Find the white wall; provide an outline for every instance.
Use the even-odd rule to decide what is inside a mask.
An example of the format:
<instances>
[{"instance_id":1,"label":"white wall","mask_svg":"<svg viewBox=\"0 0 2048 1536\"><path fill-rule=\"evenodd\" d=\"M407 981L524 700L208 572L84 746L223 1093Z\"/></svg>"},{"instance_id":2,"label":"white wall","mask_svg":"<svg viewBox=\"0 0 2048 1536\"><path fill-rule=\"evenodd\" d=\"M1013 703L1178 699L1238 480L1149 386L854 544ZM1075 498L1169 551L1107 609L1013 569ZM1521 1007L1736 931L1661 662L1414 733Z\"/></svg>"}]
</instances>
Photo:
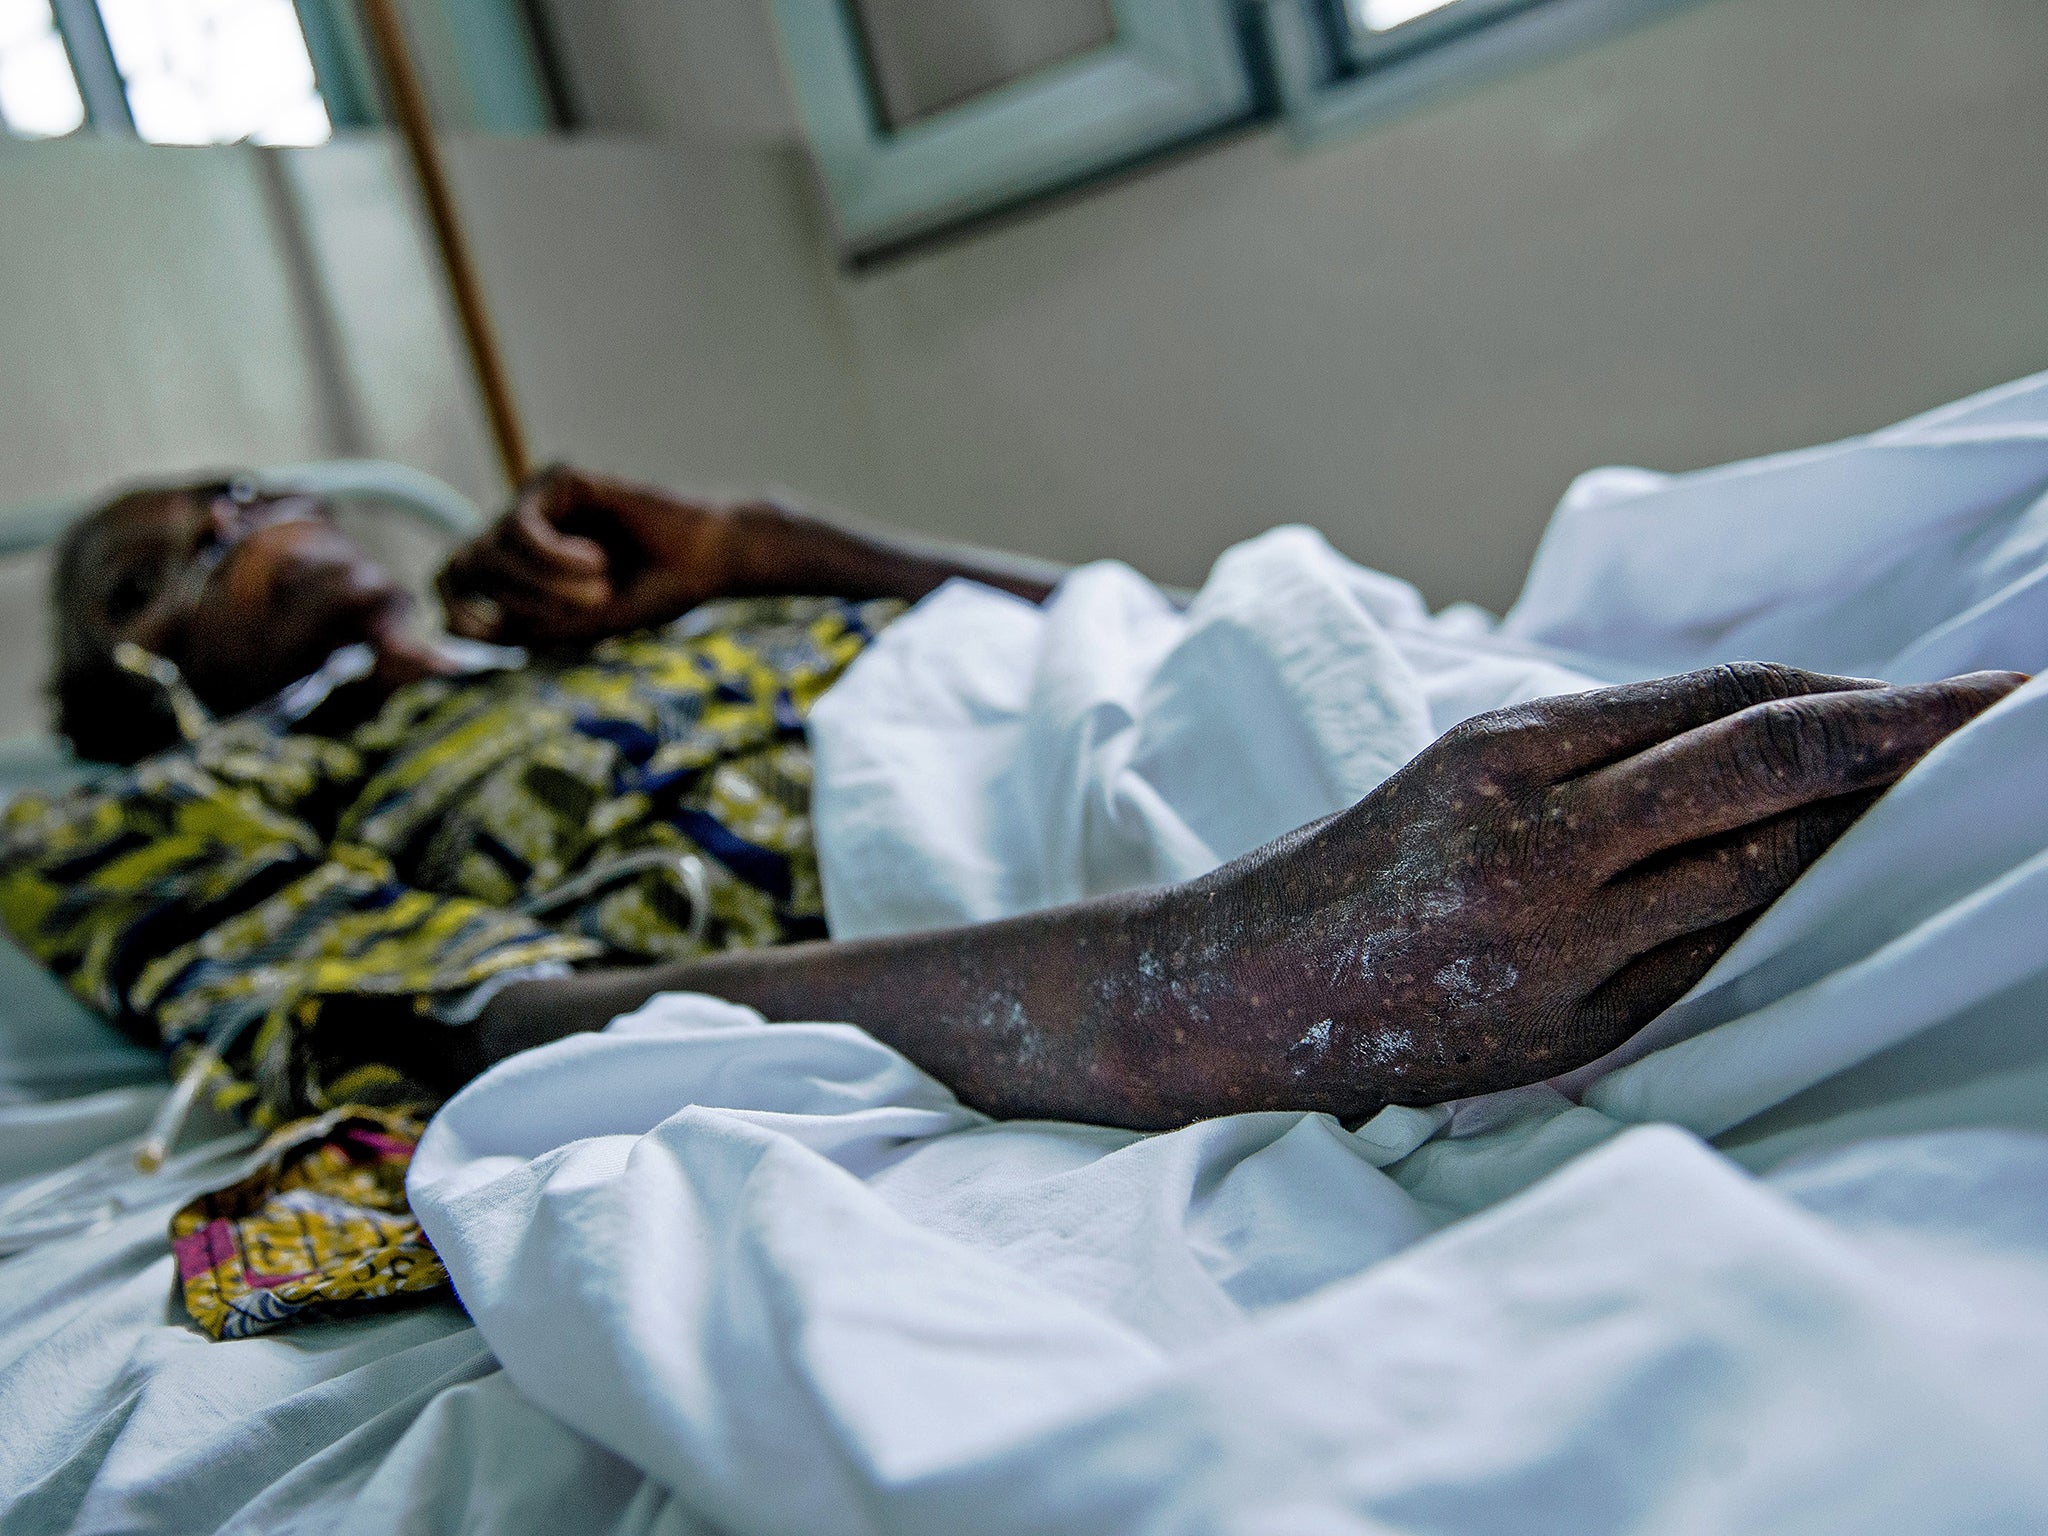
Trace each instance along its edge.
<instances>
[{"instance_id":1,"label":"white wall","mask_svg":"<svg viewBox=\"0 0 2048 1536\"><path fill-rule=\"evenodd\" d=\"M1509 602L1551 506L1574 473L1605 461L1688 468L1857 431L2048 363L2048 7L2041 0L1706 0L1664 21L1343 142L1297 152L1271 131L1142 174L832 287L852 338L864 437L881 470L876 512L935 530L1072 559L1118 554L1173 580L1193 581L1224 544L1283 518L1318 522L1348 551L1418 581L1433 598ZM555 0L554 13L584 100L602 121L658 135L787 141L795 121L777 80L765 0Z\"/></svg>"},{"instance_id":2,"label":"white wall","mask_svg":"<svg viewBox=\"0 0 2048 1536\"><path fill-rule=\"evenodd\" d=\"M269 158L250 150L167 150L92 138L53 144L0 143L0 503L89 494L114 481L352 452L399 458L441 474L485 500L503 496L443 299L390 145L374 137ZM796 159L785 150L580 137L555 141L457 141L450 157L539 457L565 456L668 482L737 487L782 480L839 502L872 500L839 321L828 296ZM0 735L36 726L46 654L41 561L0 562ZM415 570L433 558L430 544L401 536L388 547Z\"/></svg>"},{"instance_id":3,"label":"white wall","mask_svg":"<svg viewBox=\"0 0 2048 1536\"><path fill-rule=\"evenodd\" d=\"M0 137L0 503L76 494L133 474L318 454L331 446L318 379L307 365L301 313L267 213L265 187L249 155L153 153L101 143L15 144ZM45 662L41 561L0 562L0 733L27 728L40 716L35 693Z\"/></svg>"},{"instance_id":4,"label":"white wall","mask_svg":"<svg viewBox=\"0 0 2048 1536\"><path fill-rule=\"evenodd\" d=\"M558 14L583 95L639 137L455 144L453 163L539 450L681 483L779 483L928 529L1074 559L1117 553L1169 579L1191 580L1227 541L1286 518L1315 520L1352 553L1420 581L1433 597L1507 601L1553 500L1575 471L1611 459L1682 468L1853 431L2048 363L2048 9L2035 0L1711 0L1609 45L1340 144L1300 153L1264 132L856 278L832 269L759 0L566 0ZM350 449L403 456L487 494L495 478L441 300L388 147L359 141L266 162L242 150L172 151L92 142L0 146L0 500L82 491L117 478ZM32 571L0 571L0 733L30 721L43 624Z\"/></svg>"},{"instance_id":5,"label":"white wall","mask_svg":"<svg viewBox=\"0 0 2048 1536\"><path fill-rule=\"evenodd\" d=\"M582 121L596 128L698 140L793 146L797 136L796 115L783 87L767 0L545 0L551 27Z\"/></svg>"},{"instance_id":6,"label":"white wall","mask_svg":"<svg viewBox=\"0 0 2048 1536\"><path fill-rule=\"evenodd\" d=\"M1187 582L1229 541L1284 519L1317 522L1349 553L1418 581L1432 598L1509 602L1551 507L1573 473L1607 460L1689 468L1860 430L2048 364L2048 5L2021 0L1707 0L1667 21L1355 139L1302 153L1267 133L836 286L854 328L858 372L891 511L938 530L1074 559L1111 554Z\"/></svg>"}]
</instances>

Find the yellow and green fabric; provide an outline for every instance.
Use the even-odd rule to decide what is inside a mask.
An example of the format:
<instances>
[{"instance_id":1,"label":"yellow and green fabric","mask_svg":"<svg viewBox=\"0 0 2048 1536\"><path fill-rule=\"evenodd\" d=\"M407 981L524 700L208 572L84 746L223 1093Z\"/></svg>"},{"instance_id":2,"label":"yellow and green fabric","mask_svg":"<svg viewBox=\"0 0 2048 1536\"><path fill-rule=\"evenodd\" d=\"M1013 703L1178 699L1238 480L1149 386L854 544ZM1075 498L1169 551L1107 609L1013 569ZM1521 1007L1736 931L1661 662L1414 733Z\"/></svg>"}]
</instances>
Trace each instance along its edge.
<instances>
[{"instance_id":1,"label":"yellow and green fabric","mask_svg":"<svg viewBox=\"0 0 2048 1536\"><path fill-rule=\"evenodd\" d=\"M404 1179L424 1123L419 1114L351 1105L282 1129L266 1144L258 1166L228 1187L200 1196L175 1213L169 1231L187 1312L214 1338L245 1337L273 1329L312 1310L332 1314L443 1290L450 1278L408 1208Z\"/></svg>"},{"instance_id":2,"label":"yellow and green fabric","mask_svg":"<svg viewBox=\"0 0 2048 1536\"><path fill-rule=\"evenodd\" d=\"M824 936L822 897L811 838L805 715L901 604L781 597L708 605L672 628L605 641L585 653L402 687L366 722L322 735L320 709L294 720L270 708L212 727L188 744L60 799L23 797L0 815L0 915L20 945L121 1026L161 1046L174 1072L202 1048L228 1063L221 1099L269 1129L317 1116L325 1131L281 1130L292 1158L231 1200L209 1195L176 1218L187 1307L215 1335L270 1327L313 1306L420 1289L438 1272L403 1208L402 1166L432 1094L377 1052L360 1000L380 999L385 1039L394 1003L419 1015L420 1029L458 1028L496 985L586 962L633 963ZM279 1254L283 1228L297 1230L288 1286L242 1255ZM390 1255L383 1279L361 1270L365 1252Z\"/></svg>"}]
</instances>

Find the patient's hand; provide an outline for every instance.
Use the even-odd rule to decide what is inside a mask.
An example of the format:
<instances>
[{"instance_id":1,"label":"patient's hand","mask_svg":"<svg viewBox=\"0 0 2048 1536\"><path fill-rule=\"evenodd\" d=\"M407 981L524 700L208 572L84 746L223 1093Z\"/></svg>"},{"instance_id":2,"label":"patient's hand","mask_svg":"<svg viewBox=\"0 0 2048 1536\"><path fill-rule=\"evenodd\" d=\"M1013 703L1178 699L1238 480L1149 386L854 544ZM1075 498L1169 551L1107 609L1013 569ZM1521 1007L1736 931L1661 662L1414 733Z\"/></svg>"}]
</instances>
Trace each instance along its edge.
<instances>
[{"instance_id":1,"label":"patient's hand","mask_svg":"<svg viewBox=\"0 0 2048 1536\"><path fill-rule=\"evenodd\" d=\"M468 638L509 643L550 644L587 642L671 621L698 604L731 593L735 580L731 511L577 470L557 467L543 472L525 486L511 511L452 555L437 579L451 632Z\"/></svg>"},{"instance_id":2,"label":"patient's hand","mask_svg":"<svg viewBox=\"0 0 2048 1536\"><path fill-rule=\"evenodd\" d=\"M484 1009L463 1074L510 1051L603 1023L664 990L699 990L757 1007L770 1019L842 1019L870 1030L984 1112L1159 1128L1246 1109L1318 1109L1357 1118L1389 1103L1429 1103L1542 1080L1602 1056L1678 998L1883 790L1940 740L2020 684L2017 674L1989 673L1903 688L1747 664L1530 704L1480 717L1449 733L1363 801L1186 885L1108 896L977 925L845 942L812 943L510 985Z\"/></svg>"},{"instance_id":3,"label":"patient's hand","mask_svg":"<svg viewBox=\"0 0 2048 1536\"><path fill-rule=\"evenodd\" d=\"M1482 716L1452 731L1361 803L1162 897L1117 1010L1125 1019L1111 1073L1134 1102L1128 1123L1170 1124L1223 1103L1294 1104L1356 1115L1386 1102L1425 1103L1544 1079L1600 1057L1681 996L1882 791L1936 743L2024 680L2002 672L1900 688L1750 664L1532 703Z\"/></svg>"},{"instance_id":4,"label":"patient's hand","mask_svg":"<svg viewBox=\"0 0 2048 1536\"><path fill-rule=\"evenodd\" d=\"M469 638L540 644L585 642L668 622L701 603L724 597L809 595L916 602L952 578L971 579L1038 603L1050 593L1055 572L1042 562L990 552L946 548L821 517L774 499L715 505L559 467L543 473L524 489L514 508L483 534L454 553L438 580L452 632Z\"/></svg>"}]
</instances>

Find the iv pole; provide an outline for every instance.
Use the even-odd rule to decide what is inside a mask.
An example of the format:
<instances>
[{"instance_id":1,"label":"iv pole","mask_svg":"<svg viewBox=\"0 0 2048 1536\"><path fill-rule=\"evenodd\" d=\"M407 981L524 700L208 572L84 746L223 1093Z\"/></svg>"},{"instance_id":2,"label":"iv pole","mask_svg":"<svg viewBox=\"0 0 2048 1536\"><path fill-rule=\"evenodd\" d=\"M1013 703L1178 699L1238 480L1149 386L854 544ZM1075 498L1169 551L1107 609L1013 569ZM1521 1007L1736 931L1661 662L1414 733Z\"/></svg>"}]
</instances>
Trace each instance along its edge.
<instances>
[{"instance_id":1,"label":"iv pole","mask_svg":"<svg viewBox=\"0 0 2048 1536\"><path fill-rule=\"evenodd\" d=\"M361 13L429 218L439 259L456 309L474 381L484 405L498 461L510 488L517 489L532 472L525 433L512 387L434 135L427 99L392 0L360 0Z\"/></svg>"}]
</instances>

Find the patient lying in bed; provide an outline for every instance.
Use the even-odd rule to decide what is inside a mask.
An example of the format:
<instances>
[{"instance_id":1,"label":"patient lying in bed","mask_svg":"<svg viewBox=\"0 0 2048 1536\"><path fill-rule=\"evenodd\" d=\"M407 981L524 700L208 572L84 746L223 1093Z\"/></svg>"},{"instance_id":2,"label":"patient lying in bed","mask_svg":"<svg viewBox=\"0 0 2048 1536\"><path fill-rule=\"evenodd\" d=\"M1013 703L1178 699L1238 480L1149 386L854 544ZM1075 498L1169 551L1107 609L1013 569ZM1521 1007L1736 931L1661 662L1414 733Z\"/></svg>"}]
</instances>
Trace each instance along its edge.
<instances>
[{"instance_id":1,"label":"patient lying in bed","mask_svg":"<svg viewBox=\"0 0 2048 1536\"><path fill-rule=\"evenodd\" d=\"M1770 901L1926 750L2020 681L1998 672L1902 689L1772 667L1727 668L1520 706L1467 721L1357 804L1188 882L1106 895L979 924L832 943L811 826L806 714L885 624L953 576L973 577L1037 601L1050 589L996 561L947 560L766 505L710 507L584 475L546 475L441 574L454 648L415 638L402 591L314 502L219 484L129 493L74 528L55 562L59 725L81 753L133 766L58 802L27 798L8 807L0 853L0 913L21 944L109 1017L164 1048L181 1074L225 1075L215 1099L270 1126L315 1116L252 1178L184 1207L171 1224L187 1311L216 1336L256 1332L313 1309L438 1288L446 1277L410 1215L403 1184L411 1144L432 1106L494 1060L618 1018L661 992L709 992L783 1021L829 1018L860 1025L987 1114L1154 1129L1247 1109L1315 1109L1350 1118L1547 1079L1604 1055L1683 994Z\"/></svg>"},{"instance_id":2,"label":"patient lying in bed","mask_svg":"<svg viewBox=\"0 0 2048 1536\"><path fill-rule=\"evenodd\" d=\"M239 1085L287 1114L314 1101L433 1103L434 1085L497 1051L676 981L761 999L782 1021L687 992L507 1061L437 1109L411 1165L391 1111L336 1108L233 1186L221 1144L141 1179L102 1096L16 1108L11 1141L100 1126L40 1218L77 1220L6 1266L0 1386L20 1425L0 1439L0 1523L87 1529L498 1527L947 1530L1668 1529L2037 1528L2048 1497L2036 1450L2048 1421L2048 968L2048 691L2030 683L1940 742L1764 911L1690 994L1597 1063L1546 1083L1341 1125L1320 1113L1228 1115L1157 1135L979 1116L845 1016L923 1053L978 1103L1150 1116L1129 1078L1205 1102L1404 1102L1495 1080L1576 1058L1631 1020L1587 1008L1615 974L1683 983L1688 935L1743 921L1904 760L2003 680L1893 692L1747 668L1597 696L1582 689L1753 656L1924 685L1978 668L2048 666L2048 375L1847 443L1679 477L1610 469L1572 487L1508 616L1445 610L1290 528L1231 550L1184 613L1127 568L1089 566L1039 606L959 582L896 619L879 583L783 566L774 586L850 597L703 605L672 628L583 641L621 588L689 573L648 552L664 528L713 551L793 520L563 486L533 509L595 550L507 523L450 572L459 629L535 643L522 670L465 670L402 637L383 583L303 509L209 496L140 574L81 534L73 602L136 574L113 620L78 635L77 721L195 736L71 805L18 811L14 917L148 1031L219 1031ZM294 605L216 667L174 621L231 578L259 599L290 529L300 585L359 600ZM233 1336L350 1299L460 1283L461 1302L276 1339L198 1349L162 1296L175 1266L192 1319ZM224 725L236 669L323 680ZM370 611L291 653L301 617ZM841 946L815 946L817 880Z\"/></svg>"},{"instance_id":3,"label":"patient lying in bed","mask_svg":"<svg viewBox=\"0 0 2048 1536\"><path fill-rule=\"evenodd\" d=\"M484 656L426 644L408 630L402 591L311 502L222 484L126 494L74 529L57 562L59 725L83 753L139 765L87 793L10 810L0 908L19 939L98 1007L176 1048L206 1044L271 1118L353 1102L428 1102L512 1051L603 1023L661 991L707 991L784 1019L830 1017L860 1023L988 1113L1156 1128L1249 1108L1315 1108L1348 1118L1540 1080L1600 1057L1686 991L1764 907L1926 750L2021 681L1998 672L1903 688L1763 666L1726 668L1525 705L1467 722L1358 804L1185 885L1131 892L972 927L847 943L828 942L809 830L804 714L896 612L958 575L1040 599L1048 588L1000 564L939 557L773 506L708 506L558 470L447 564L439 583L456 635L532 648Z\"/></svg>"}]
</instances>

